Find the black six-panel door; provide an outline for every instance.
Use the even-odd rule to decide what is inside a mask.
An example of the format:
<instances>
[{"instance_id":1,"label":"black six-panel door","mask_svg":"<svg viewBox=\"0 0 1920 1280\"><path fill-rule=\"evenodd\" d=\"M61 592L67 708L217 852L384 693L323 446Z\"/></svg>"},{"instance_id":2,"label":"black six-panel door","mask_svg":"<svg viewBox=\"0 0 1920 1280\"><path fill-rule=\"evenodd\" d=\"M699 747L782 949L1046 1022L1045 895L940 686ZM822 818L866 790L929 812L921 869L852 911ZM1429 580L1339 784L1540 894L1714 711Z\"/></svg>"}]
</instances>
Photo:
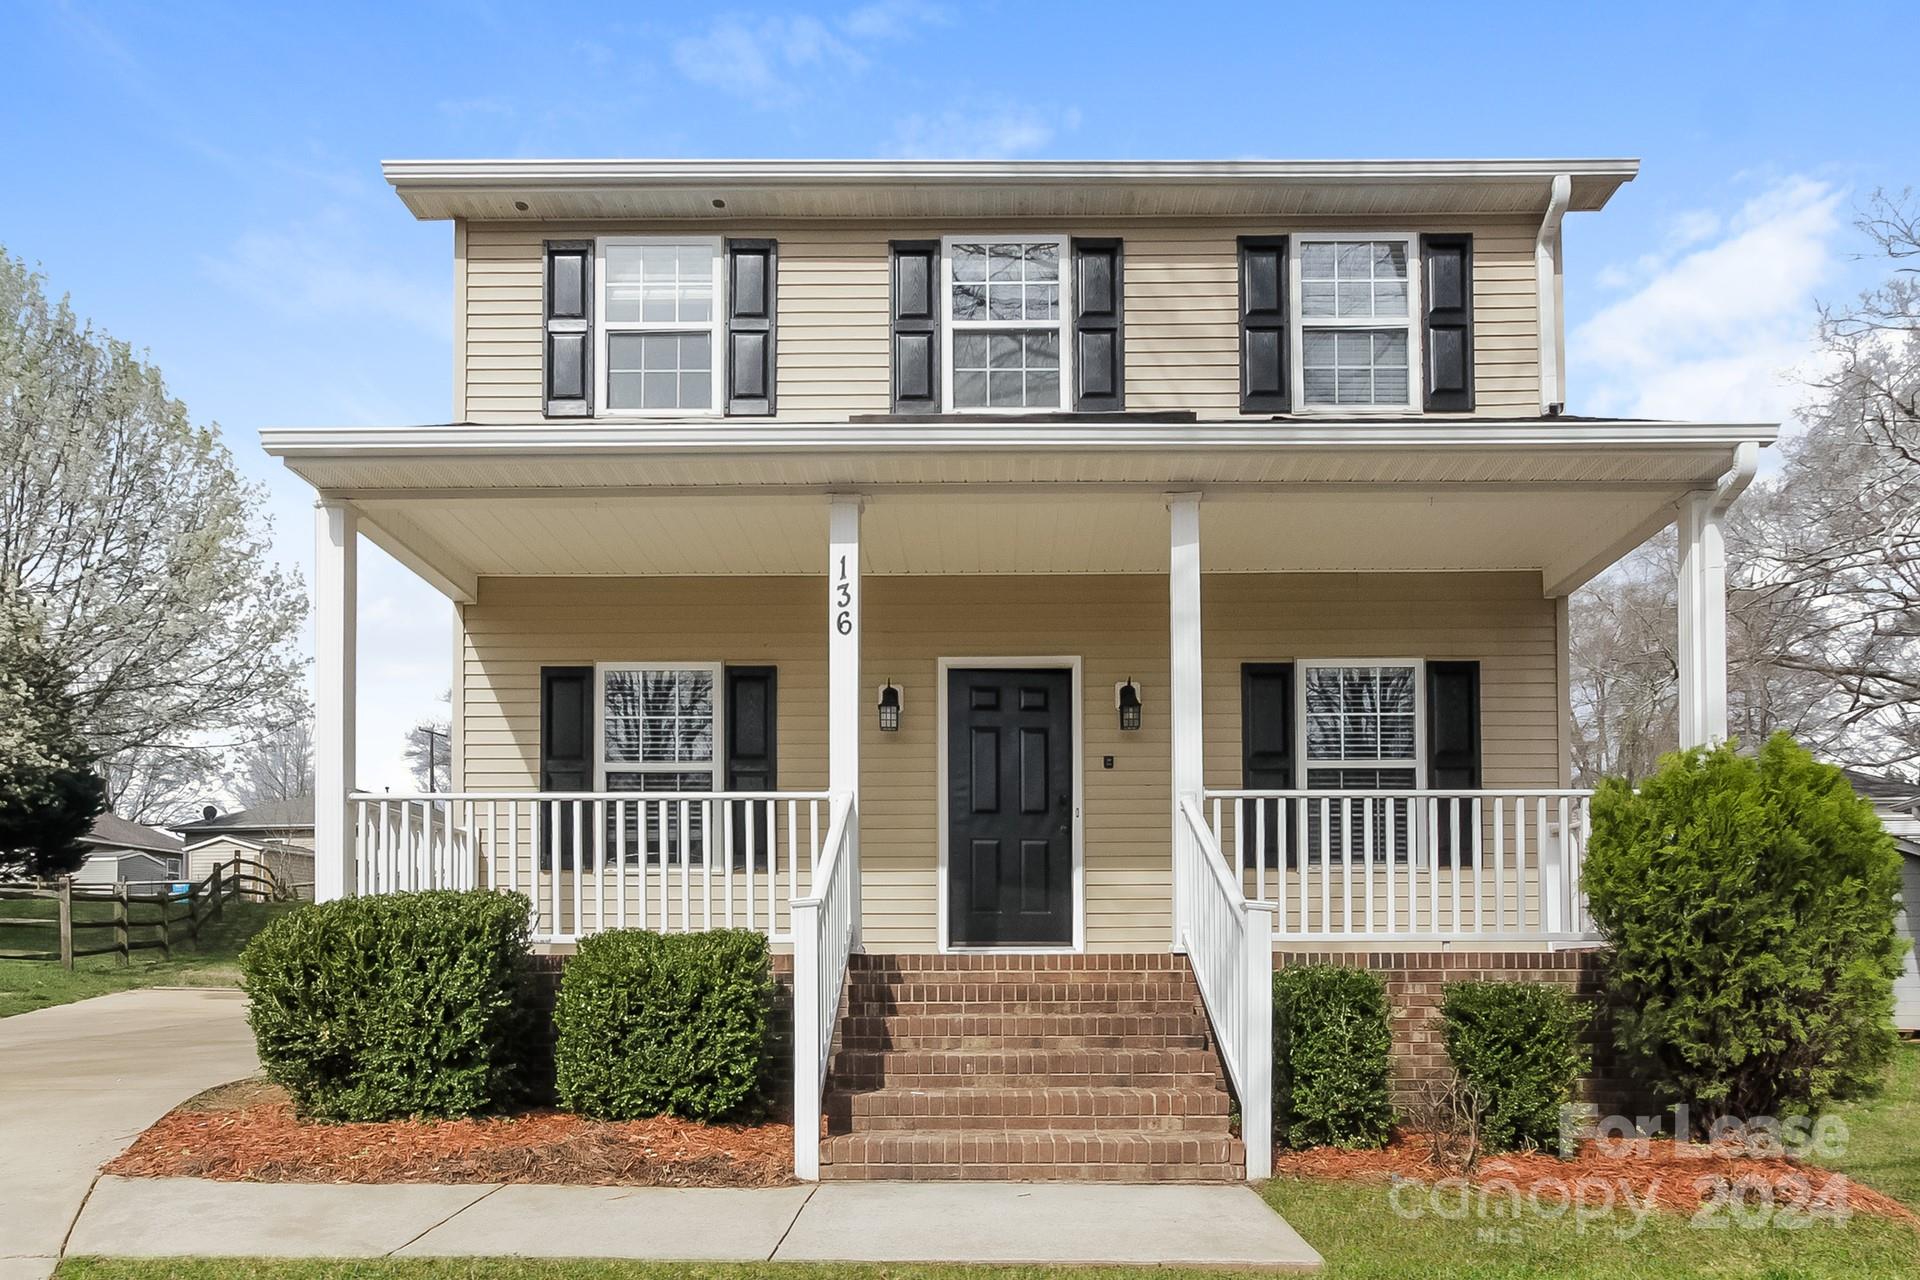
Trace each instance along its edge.
<instances>
[{"instance_id":1,"label":"black six-panel door","mask_svg":"<svg viewBox=\"0 0 1920 1280\"><path fill-rule=\"evenodd\" d=\"M948 679L948 901L950 941L958 946L1069 945L1073 942L1073 810L1071 674L1063 670L952 669Z\"/></svg>"}]
</instances>

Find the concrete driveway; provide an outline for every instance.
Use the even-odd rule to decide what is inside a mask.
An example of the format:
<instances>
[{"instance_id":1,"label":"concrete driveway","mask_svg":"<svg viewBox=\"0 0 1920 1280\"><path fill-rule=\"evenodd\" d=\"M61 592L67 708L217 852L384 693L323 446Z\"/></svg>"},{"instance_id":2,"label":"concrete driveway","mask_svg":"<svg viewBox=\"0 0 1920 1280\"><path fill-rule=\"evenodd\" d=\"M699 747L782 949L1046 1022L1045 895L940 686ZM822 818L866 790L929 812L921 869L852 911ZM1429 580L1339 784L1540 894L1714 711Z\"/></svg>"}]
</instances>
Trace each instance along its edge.
<instances>
[{"instance_id":1,"label":"concrete driveway","mask_svg":"<svg viewBox=\"0 0 1920 1280\"><path fill-rule=\"evenodd\" d=\"M100 1166L173 1106L207 1088L252 1074L258 1069L243 996L238 991L151 989L110 995L0 1019L0 1150L11 1153L16 1171L0 1201L0 1280L50 1275Z\"/></svg>"}]
</instances>

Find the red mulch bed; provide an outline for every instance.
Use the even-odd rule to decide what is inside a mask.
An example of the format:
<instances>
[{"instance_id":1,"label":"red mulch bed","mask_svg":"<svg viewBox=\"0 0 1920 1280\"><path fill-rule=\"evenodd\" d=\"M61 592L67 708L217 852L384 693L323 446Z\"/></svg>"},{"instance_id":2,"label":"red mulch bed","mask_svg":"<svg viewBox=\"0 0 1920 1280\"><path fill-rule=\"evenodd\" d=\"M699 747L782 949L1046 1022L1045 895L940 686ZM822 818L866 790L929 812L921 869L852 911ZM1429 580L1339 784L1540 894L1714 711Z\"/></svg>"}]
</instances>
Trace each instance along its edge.
<instances>
[{"instance_id":1,"label":"red mulch bed","mask_svg":"<svg viewBox=\"0 0 1920 1280\"><path fill-rule=\"evenodd\" d=\"M662 1118L631 1122L600 1122L553 1110L496 1118L331 1124L301 1122L280 1089L256 1082L243 1082L201 1095L164 1116L103 1170L132 1178L185 1176L227 1181L371 1183L549 1183L597 1185L764 1187L792 1181L792 1128L787 1124L717 1125Z\"/></svg>"},{"instance_id":2,"label":"red mulch bed","mask_svg":"<svg viewBox=\"0 0 1920 1280\"><path fill-rule=\"evenodd\" d=\"M1331 1147L1275 1152L1275 1175L1316 1179L1382 1181L1405 1179L1428 1183L1463 1175L1475 1187L1512 1186L1524 1197L1534 1185L1564 1188L1578 1199L1583 1184L1594 1189L1630 1190L1634 1201L1691 1216L1713 1195L1716 1182L1735 1189L1773 1187L1773 1204L1817 1213L1836 1205L1920 1227L1920 1216L1902 1203L1845 1176L1783 1156L1752 1154L1734 1146L1654 1141L1639 1147L1626 1143L1584 1142L1575 1158L1566 1161L1546 1152L1484 1156L1469 1175L1435 1157L1433 1143L1422 1135L1400 1132L1389 1146L1376 1150L1347 1150Z\"/></svg>"}]
</instances>

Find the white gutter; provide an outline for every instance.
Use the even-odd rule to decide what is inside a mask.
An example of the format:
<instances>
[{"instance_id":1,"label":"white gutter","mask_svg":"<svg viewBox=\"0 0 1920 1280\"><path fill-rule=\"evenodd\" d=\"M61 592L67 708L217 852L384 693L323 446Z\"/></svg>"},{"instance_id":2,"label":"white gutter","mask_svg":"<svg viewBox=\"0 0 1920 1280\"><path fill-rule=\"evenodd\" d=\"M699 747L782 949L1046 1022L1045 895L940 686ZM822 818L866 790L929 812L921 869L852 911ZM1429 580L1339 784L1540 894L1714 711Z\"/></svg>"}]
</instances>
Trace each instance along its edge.
<instances>
[{"instance_id":1,"label":"white gutter","mask_svg":"<svg viewBox=\"0 0 1920 1280\"><path fill-rule=\"evenodd\" d=\"M1637 159L1248 160L1244 161L1151 160L1147 161L712 159L404 159L383 161L382 173L394 187L541 187L553 185L607 187L679 186L688 183L766 184L871 182L968 185L981 182L1072 183L1090 181L1185 183L1198 180L1244 183L1335 182L1521 181L1569 175L1619 184L1637 176Z\"/></svg>"},{"instance_id":2,"label":"white gutter","mask_svg":"<svg viewBox=\"0 0 1920 1280\"><path fill-rule=\"evenodd\" d=\"M1750 485L1757 473L1759 458L1759 443L1745 440L1736 447L1733 467L1719 482L1713 495L1710 508L1715 516L1723 515Z\"/></svg>"},{"instance_id":3,"label":"white gutter","mask_svg":"<svg viewBox=\"0 0 1920 1280\"><path fill-rule=\"evenodd\" d=\"M1153 450L1380 449L1582 449L1618 447L1657 451L1773 442L1778 425L1599 420L1520 421L1451 419L1431 421L1217 422L1171 423L721 423L546 423L380 427L268 428L259 433L263 449L272 456L388 456L682 454L735 455L746 453L925 452L943 449L1016 452L1040 450Z\"/></svg>"},{"instance_id":4,"label":"white gutter","mask_svg":"<svg viewBox=\"0 0 1920 1280\"><path fill-rule=\"evenodd\" d=\"M1544 415L1555 416L1562 412L1566 402L1563 373L1562 260L1562 223L1571 200L1572 177L1562 172L1552 178L1548 203L1536 240L1537 300L1541 410Z\"/></svg>"}]
</instances>

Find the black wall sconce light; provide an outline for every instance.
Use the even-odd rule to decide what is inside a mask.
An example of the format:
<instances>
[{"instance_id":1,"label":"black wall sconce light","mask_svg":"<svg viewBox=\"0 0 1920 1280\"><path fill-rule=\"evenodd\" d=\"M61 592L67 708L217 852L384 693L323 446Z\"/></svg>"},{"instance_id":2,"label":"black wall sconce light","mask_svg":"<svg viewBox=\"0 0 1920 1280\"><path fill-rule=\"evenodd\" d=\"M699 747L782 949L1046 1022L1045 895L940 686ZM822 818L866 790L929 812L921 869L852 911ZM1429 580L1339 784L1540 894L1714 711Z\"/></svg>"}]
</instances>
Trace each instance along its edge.
<instances>
[{"instance_id":1,"label":"black wall sconce light","mask_svg":"<svg viewBox=\"0 0 1920 1280\"><path fill-rule=\"evenodd\" d=\"M902 706L902 695L900 689L889 682L881 687L877 703L878 726L881 731L891 733L896 732L900 729Z\"/></svg>"},{"instance_id":2,"label":"black wall sconce light","mask_svg":"<svg viewBox=\"0 0 1920 1280\"><path fill-rule=\"evenodd\" d=\"M1139 685L1130 679L1116 684L1116 705L1119 716L1119 728L1124 731L1136 731L1141 728L1142 718L1142 705Z\"/></svg>"}]
</instances>

